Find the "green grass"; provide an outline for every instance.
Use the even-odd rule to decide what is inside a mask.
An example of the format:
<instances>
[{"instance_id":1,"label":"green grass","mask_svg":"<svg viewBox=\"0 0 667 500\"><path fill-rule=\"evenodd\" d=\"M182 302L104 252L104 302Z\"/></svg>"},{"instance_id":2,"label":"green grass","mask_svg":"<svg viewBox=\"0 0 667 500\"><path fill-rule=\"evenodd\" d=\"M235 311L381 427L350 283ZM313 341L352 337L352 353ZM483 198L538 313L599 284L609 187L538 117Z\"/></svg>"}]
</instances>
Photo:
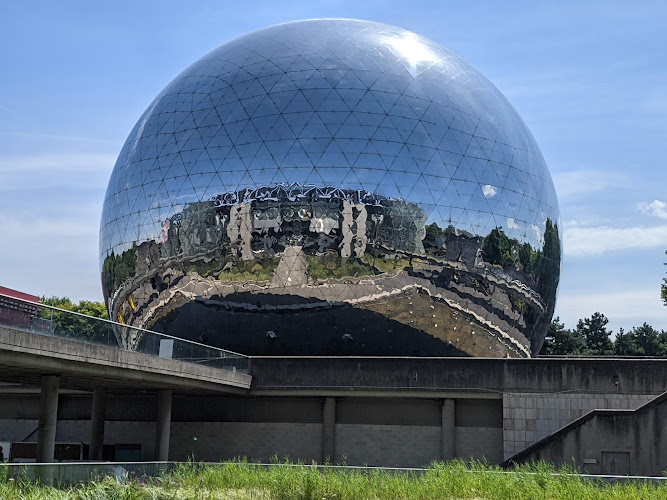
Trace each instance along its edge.
<instances>
[{"instance_id":1,"label":"green grass","mask_svg":"<svg viewBox=\"0 0 667 500\"><path fill-rule=\"evenodd\" d=\"M0 499L79 499L83 500L110 499L161 499L310 500L353 500L506 499L596 499L613 500L667 498L667 485L639 482L610 485L574 476L555 475L554 472L569 473L569 469L558 471L544 464L525 466L512 473L505 474L498 468L476 463L454 462L434 463L425 473L419 473L329 468L318 469L305 466L291 466L276 464L270 467L261 467L248 463L201 466L195 463L184 464L162 477L140 481L129 478L123 483L112 477L68 487L49 487L25 481L0 480Z\"/></svg>"}]
</instances>

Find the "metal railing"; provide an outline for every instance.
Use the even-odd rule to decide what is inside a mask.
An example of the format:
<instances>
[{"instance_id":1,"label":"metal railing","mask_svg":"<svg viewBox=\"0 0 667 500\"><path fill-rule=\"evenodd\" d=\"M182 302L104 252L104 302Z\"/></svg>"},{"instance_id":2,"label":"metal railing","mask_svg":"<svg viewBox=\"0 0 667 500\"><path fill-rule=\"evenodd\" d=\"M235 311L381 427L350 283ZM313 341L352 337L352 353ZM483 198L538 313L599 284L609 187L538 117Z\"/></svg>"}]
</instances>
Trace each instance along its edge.
<instances>
[{"instance_id":1,"label":"metal railing","mask_svg":"<svg viewBox=\"0 0 667 500\"><path fill-rule=\"evenodd\" d=\"M362 473L381 471L398 474L409 474L418 475L432 470L426 467L390 467L313 464L243 462L189 462L68 462L47 464L27 463L0 463L0 481L17 480L30 482L41 481L64 486L98 480L106 476L115 477L123 483L127 480L145 481L149 478L156 478L169 473L179 467L199 469L210 467L235 465L241 467L255 468L255 470L277 468L310 468L325 471L356 471ZM639 476L558 472L554 471L549 476L577 478L608 484L635 482L653 483L659 485L667 484L667 476ZM537 472L506 470L485 470L484 474L523 476L536 476ZM478 470L463 468L460 474L481 474Z\"/></svg>"},{"instance_id":2,"label":"metal railing","mask_svg":"<svg viewBox=\"0 0 667 500\"><path fill-rule=\"evenodd\" d=\"M0 294L0 326L18 330L104 346L191 363L205 365L236 372L249 373L250 357L230 351L124 324L22 299Z\"/></svg>"}]
</instances>

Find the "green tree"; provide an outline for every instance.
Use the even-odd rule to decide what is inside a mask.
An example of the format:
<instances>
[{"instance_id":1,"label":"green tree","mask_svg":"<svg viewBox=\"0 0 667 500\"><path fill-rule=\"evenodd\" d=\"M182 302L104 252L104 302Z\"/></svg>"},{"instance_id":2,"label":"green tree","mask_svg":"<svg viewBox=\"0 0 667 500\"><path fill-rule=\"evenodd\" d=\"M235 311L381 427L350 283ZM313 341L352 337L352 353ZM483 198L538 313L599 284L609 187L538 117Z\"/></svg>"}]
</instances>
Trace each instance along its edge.
<instances>
[{"instance_id":1,"label":"green tree","mask_svg":"<svg viewBox=\"0 0 667 500\"><path fill-rule=\"evenodd\" d=\"M104 259L102 270L102 282L105 299L110 296L127 280L135 276L137 264L137 249L135 244L129 249L125 250L121 255L117 255L113 252Z\"/></svg>"},{"instance_id":2,"label":"green tree","mask_svg":"<svg viewBox=\"0 0 667 500\"><path fill-rule=\"evenodd\" d=\"M667 354L667 332L659 332L646 323L641 326L634 328L625 334L622 328L616 336L614 343L614 354L619 355L646 356L663 356Z\"/></svg>"},{"instance_id":3,"label":"green tree","mask_svg":"<svg viewBox=\"0 0 667 500\"><path fill-rule=\"evenodd\" d=\"M41 297L40 303L43 304L78 313L99 318L108 319L108 314L106 308L103 303L95 301L82 300L78 303L73 302L69 297L61 297L54 296L50 297Z\"/></svg>"},{"instance_id":4,"label":"green tree","mask_svg":"<svg viewBox=\"0 0 667 500\"><path fill-rule=\"evenodd\" d=\"M561 247L558 225L547 218L545 228L543 250L539 256L536 265L538 277L537 291L542 297L545 303L549 305L551 309L548 313L553 314L553 307L555 306L556 294L560 273Z\"/></svg>"},{"instance_id":5,"label":"green tree","mask_svg":"<svg viewBox=\"0 0 667 500\"><path fill-rule=\"evenodd\" d=\"M102 302L94 301L82 300L77 304L76 304L73 310L76 312L89 316L92 316L97 318L108 319L108 314L107 310L105 306Z\"/></svg>"},{"instance_id":6,"label":"green tree","mask_svg":"<svg viewBox=\"0 0 667 500\"><path fill-rule=\"evenodd\" d=\"M596 355L608 355L613 354L613 344L609 337L611 332L607 330L608 319L602 313L596 312L589 318L585 318L578 322L576 330L586 340L586 349L585 354Z\"/></svg>"},{"instance_id":7,"label":"green tree","mask_svg":"<svg viewBox=\"0 0 667 500\"><path fill-rule=\"evenodd\" d=\"M529 275L533 273L534 271L535 264L539 254L539 252L534 251L530 243L525 242L519 246L518 255L519 262L521 263L524 272Z\"/></svg>"},{"instance_id":8,"label":"green tree","mask_svg":"<svg viewBox=\"0 0 667 500\"><path fill-rule=\"evenodd\" d=\"M512 250L512 243L504 232L501 227L496 227L485 238L482 250L485 259L488 263L499 265L505 268L513 263Z\"/></svg>"},{"instance_id":9,"label":"green tree","mask_svg":"<svg viewBox=\"0 0 667 500\"><path fill-rule=\"evenodd\" d=\"M557 316L552 322L540 352L543 355L574 355L583 354L586 349L586 345L585 338L577 331L566 329L564 324L562 324Z\"/></svg>"},{"instance_id":10,"label":"green tree","mask_svg":"<svg viewBox=\"0 0 667 500\"><path fill-rule=\"evenodd\" d=\"M634 336L639 349L639 354L649 356L661 356L665 355L664 345L662 345L659 332L646 323L645 322L642 326L634 328L631 332Z\"/></svg>"},{"instance_id":11,"label":"green tree","mask_svg":"<svg viewBox=\"0 0 667 500\"><path fill-rule=\"evenodd\" d=\"M53 329L56 334L78 339L106 343L107 339L113 340L113 333L108 323L94 320L86 317L108 319L107 309L101 302L83 300L78 303L73 302L69 297L41 297L40 303L85 316L47 309L42 310L42 318L53 321Z\"/></svg>"},{"instance_id":12,"label":"green tree","mask_svg":"<svg viewBox=\"0 0 667 500\"><path fill-rule=\"evenodd\" d=\"M667 331L663 330L658 334L659 341L663 352L662 356L667 356Z\"/></svg>"},{"instance_id":13,"label":"green tree","mask_svg":"<svg viewBox=\"0 0 667 500\"><path fill-rule=\"evenodd\" d=\"M636 341L636 337L630 332L625 332L623 328L620 328L618 333L616 334L613 347L615 355L628 356L640 355L640 349Z\"/></svg>"}]
</instances>

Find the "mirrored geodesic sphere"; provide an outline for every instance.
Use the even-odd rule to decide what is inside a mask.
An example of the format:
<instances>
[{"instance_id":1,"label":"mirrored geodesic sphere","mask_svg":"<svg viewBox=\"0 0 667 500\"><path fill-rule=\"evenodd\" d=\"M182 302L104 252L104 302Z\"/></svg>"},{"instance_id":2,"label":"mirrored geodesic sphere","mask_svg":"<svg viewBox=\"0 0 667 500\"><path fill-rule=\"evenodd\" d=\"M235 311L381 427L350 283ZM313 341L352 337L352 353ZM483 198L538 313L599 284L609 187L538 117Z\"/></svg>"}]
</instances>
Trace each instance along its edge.
<instances>
[{"instance_id":1,"label":"mirrored geodesic sphere","mask_svg":"<svg viewBox=\"0 0 667 500\"><path fill-rule=\"evenodd\" d=\"M527 356L538 352L553 314L560 267L559 207L547 166L529 130L502 94L481 74L450 51L409 31L377 23L353 20L325 19L286 23L257 31L225 44L201 58L173 80L148 107L128 137L112 173L104 204L100 235L100 253L104 294L112 319L248 354L332 355Z\"/></svg>"}]
</instances>

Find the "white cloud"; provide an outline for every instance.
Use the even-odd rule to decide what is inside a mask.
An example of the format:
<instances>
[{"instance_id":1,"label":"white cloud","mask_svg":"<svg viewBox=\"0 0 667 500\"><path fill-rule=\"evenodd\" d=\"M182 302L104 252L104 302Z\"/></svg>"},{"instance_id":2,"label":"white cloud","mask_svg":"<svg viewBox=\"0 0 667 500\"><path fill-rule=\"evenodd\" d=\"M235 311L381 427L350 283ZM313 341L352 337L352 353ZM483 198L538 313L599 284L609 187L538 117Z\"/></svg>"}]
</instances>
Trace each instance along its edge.
<instances>
[{"instance_id":1,"label":"white cloud","mask_svg":"<svg viewBox=\"0 0 667 500\"><path fill-rule=\"evenodd\" d=\"M656 200L650 203L638 203L638 209L642 212L648 215L655 216L663 219L667 219L667 203L659 200Z\"/></svg>"},{"instance_id":2,"label":"white cloud","mask_svg":"<svg viewBox=\"0 0 667 500\"><path fill-rule=\"evenodd\" d=\"M515 220L515 219L507 217L507 227L510 229L519 229L519 226Z\"/></svg>"},{"instance_id":3,"label":"white cloud","mask_svg":"<svg viewBox=\"0 0 667 500\"><path fill-rule=\"evenodd\" d=\"M497 188L491 185L484 185L483 184L482 189L484 195L487 199L490 198L494 197L497 193Z\"/></svg>"},{"instance_id":4,"label":"white cloud","mask_svg":"<svg viewBox=\"0 0 667 500\"><path fill-rule=\"evenodd\" d=\"M40 239L45 240L55 236L66 238L84 236L97 236L98 226L97 217L81 218L64 217L60 218L39 217L32 220L24 220L17 218L0 215L0 227L2 227L3 237L3 241L10 243L14 241L28 241Z\"/></svg>"},{"instance_id":5,"label":"white cloud","mask_svg":"<svg viewBox=\"0 0 667 500\"><path fill-rule=\"evenodd\" d=\"M626 175L618 173L591 169L582 169L563 172L554 172L552 175L557 194L562 199L598 192L604 191L611 188L623 187L628 185L628 179Z\"/></svg>"},{"instance_id":6,"label":"white cloud","mask_svg":"<svg viewBox=\"0 0 667 500\"><path fill-rule=\"evenodd\" d=\"M537 241L539 245L542 245L544 241L544 238L542 230L539 226L535 225L531 225L531 228L534 232L536 237L536 241Z\"/></svg>"},{"instance_id":7,"label":"white cloud","mask_svg":"<svg viewBox=\"0 0 667 500\"><path fill-rule=\"evenodd\" d=\"M564 228L564 251L567 256L585 256L598 255L612 251L631 249L639 249L662 248L667 246L667 225L662 225L650 227L632 227L622 228L605 226L583 227L578 225L574 222L569 222Z\"/></svg>"},{"instance_id":8,"label":"white cloud","mask_svg":"<svg viewBox=\"0 0 667 500\"><path fill-rule=\"evenodd\" d=\"M40 295L67 295L73 298L99 298L101 294L99 283L98 244L99 221L104 191L115 160L113 155L96 152L9 155L0 155L0 266L0 284Z\"/></svg>"},{"instance_id":9,"label":"white cloud","mask_svg":"<svg viewBox=\"0 0 667 500\"><path fill-rule=\"evenodd\" d=\"M84 186L105 185L115 161L115 156L106 154L51 154L49 155L40 155L8 156L0 157L0 192L5 191L46 188L57 186Z\"/></svg>"},{"instance_id":10,"label":"white cloud","mask_svg":"<svg viewBox=\"0 0 667 500\"><path fill-rule=\"evenodd\" d=\"M115 156L109 154L91 153L76 153L72 154L19 155L15 156L7 156L0 158L0 174L16 172L37 171L79 172L96 171L103 169L110 171L116 160Z\"/></svg>"},{"instance_id":11,"label":"white cloud","mask_svg":"<svg viewBox=\"0 0 667 500\"><path fill-rule=\"evenodd\" d=\"M102 295L99 283L98 254L98 223L99 211L86 208L79 214L71 214L60 217L48 215L33 217L0 214L0 227L2 231L0 250L0 284L38 295L66 295L76 300L81 298L98 299Z\"/></svg>"},{"instance_id":12,"label":"white cloud","mask_svg":"<svg viewBox=\"0 0 667 500\"><path fill-rule=\"evenodd\" d=\"M627 329L647 322L656 328L664 328L665 322L664 308L659 296L659 288L642 288L614 290L610 291L595 289L570 291L566 294L560 293L558 299L555 316L559 316L568 328L574 328L578 320L590 316L595 312L601 312L610 319L609 327L616 332L621 326Z\"/></svg>"}]
</instances>

